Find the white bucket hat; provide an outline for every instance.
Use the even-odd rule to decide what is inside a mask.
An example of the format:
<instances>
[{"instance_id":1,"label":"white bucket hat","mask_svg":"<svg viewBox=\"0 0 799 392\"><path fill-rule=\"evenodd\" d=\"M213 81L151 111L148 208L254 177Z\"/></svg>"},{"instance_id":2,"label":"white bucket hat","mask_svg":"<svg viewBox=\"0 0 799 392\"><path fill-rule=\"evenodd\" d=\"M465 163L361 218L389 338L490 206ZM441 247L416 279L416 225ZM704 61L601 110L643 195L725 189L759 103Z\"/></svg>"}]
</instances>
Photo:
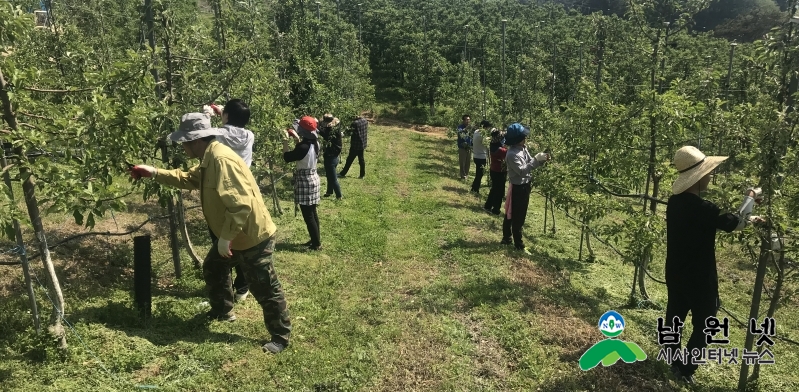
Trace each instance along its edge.
<instances>
[{"instance_id":1,"label":"white bucket hat","mask_svg":"<svg viewBox=\"0 0 799 392\"><path fill-rule=\"evenodd\" d=\"M180 124L177 131L171 133L168 137L172 141L182 143L188 142L209 136L218 136L222 135L221 130L212 127L210 120L204 113L189 113L182 116Z\"/></svg>"},{"instance_id":2,"label":"white bucket hat","mask_svg":"<svg viewBox=\"0 0 799 392\"><path fill-rule=\"evenodd\" d=\"M722 162L728 158L723 156L705 156L698 148L691 146L686 146L679 149L675 154L673 163L675 167L679 172L679 176L673 184L672 189L673 194L678 194L683 192L695 184L706 175L712 171Z\"/></svg>"}]
</instances>

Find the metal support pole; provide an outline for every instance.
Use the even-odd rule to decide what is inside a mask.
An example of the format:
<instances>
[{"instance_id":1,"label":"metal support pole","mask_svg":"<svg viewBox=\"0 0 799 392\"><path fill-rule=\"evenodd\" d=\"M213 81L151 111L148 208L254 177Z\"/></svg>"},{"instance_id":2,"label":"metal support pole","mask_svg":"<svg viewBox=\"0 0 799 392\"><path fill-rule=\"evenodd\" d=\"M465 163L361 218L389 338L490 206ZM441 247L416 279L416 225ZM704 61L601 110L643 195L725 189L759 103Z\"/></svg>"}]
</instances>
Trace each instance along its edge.
<instances>
[{"instance_id":1,"label":"metal support pole","mask_svg":"<svg viewBox=\"0 0 799 392\"><path fill-rule=\"evenodd\" d=\"M151 291L151 236L138 236L134 238L134 289L135 299L139 312L141 318L146 320L151 317L151 306L152 302Z\"/></svg>"},{"instance_id":2,"label":"metal support pole","mask_svg":"<svg viewBox=\"0 0 799 392\"><path fill-rule=\"evenodd\" d=\"M316 2L317 12L317 19L318 23L317 32L318 50L321 54L321 31L320 33L321 28L321 24L320 7L321 3L318 1Z\"/></svg>"},{"instance_id":3,"label":"metal support pole","mask_svg":"<svg viewBox=\"0 0 799 392\"><path fill-rule=\"evenodd\" d=\"M506 24L507 20L503 19L502 22L502 50L501 54L502 56L501 63L502 103L502 113L501 117L503 126L503 128L506 123L506 96L505 73L506 45L505 41L506 35Z\"/></svg>"},{"instance_id":4,"label":"metal support pole","mask_svg":"<svg viewBox=\"0 0 799 392\"><path fill-rule=\"evenodd\" d=\"M485 59L485 38L483 37L481 44L481 66L482 88L482 118L486 118L486 82Z\"/></svg>"},{"instance_id":5,"label":"metal support pole","mask_svg":"<svg viewBox=\"0 0 799 392\"><path fill-rule=\"evenodd\" d=\"M463 27L465 27L464 44L464 51L463 58L465 62L469 62L468 53L468 34L469 26L468 24Z\"/></svg>"},{"instance_id":6,"label":"metal support pole","mask_svg":"<svg viewBox=\"0 0 799 392\"><path fill-rule=\"evenodd\" d=\"M357 3L358 9L358 32L359 52L359 60L361 57L362 35L361 12L361 3Z\"/></svg>"},{"instance_id":7,"label":"metal support pole","mask_svg":"<svg viewBox=\"0 0 799 392\"><path fill-rule=\"evenodd\" d=\"M556 73L557 49L556 43L553 39L552 72L551 88L550 107L550 112L554 112L555 94Z\"/></svg>"}]
</instances>

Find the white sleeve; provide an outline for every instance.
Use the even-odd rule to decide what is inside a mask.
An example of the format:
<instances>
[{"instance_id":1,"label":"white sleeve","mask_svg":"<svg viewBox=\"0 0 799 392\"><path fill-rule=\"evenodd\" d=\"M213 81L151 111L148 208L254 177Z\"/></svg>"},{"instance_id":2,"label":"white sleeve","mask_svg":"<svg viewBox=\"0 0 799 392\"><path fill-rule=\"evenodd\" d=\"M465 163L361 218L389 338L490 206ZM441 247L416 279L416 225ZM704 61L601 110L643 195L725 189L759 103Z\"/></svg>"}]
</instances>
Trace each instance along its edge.
<instances>
[{"instance_id":1,"label":"white sleeve","mask_svg":"<svg viewBox=\"0 0 799 392\"><path fill-rule=\"evenodd\" d=\"M754 204L754 199L749 196L744 196L744 199L741 205L738 209L736 213L739 219L738 226L733 230L736 231L743 230L749 222L749 218L752 212Z\"/></svg>"}]
</instances>

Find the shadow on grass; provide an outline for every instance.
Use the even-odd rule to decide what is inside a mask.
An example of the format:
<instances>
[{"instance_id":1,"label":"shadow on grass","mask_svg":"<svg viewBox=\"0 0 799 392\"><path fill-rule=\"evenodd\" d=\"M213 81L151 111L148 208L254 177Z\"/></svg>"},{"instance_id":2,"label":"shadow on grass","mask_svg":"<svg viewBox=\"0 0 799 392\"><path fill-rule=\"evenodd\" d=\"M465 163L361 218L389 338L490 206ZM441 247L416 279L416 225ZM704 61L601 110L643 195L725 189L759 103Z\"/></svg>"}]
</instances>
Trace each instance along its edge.
<instances>
[{"instance_id":1,"label":"shadow on grass","mask_svg":"<svg viewBox=\"0 0 799 392\"><path fill-rule=\"evenodd\" d=\"M439 162L427 163L419 162L414 165L416 170L423 173L433 175L437 177L448 177L457 178L457 167L453 168Z\"/></svg>"},{"instance_id":2,"label":"shadow on grass","mask_svg":"<svg viewBox=\"0 0 799 392\"><path fill-rule=\"evenodd\" d=\"M174 312L172 308L162 303L153 306L153 314L151 318L145 321L141 319L135 305L118 302L110 302L105 305L86 307L70 315L74 323L79 321L100 323L111 329L123 332L128 335L140 337L149 341L154 345L167 346L180 341L184 342L201 343L208 342L231 343L239 341L247 341L255 344L259 343L257 340L234 334L213 332L208 329L210 323L203 312L188 319Z\"/></svg>"}]
</instances>

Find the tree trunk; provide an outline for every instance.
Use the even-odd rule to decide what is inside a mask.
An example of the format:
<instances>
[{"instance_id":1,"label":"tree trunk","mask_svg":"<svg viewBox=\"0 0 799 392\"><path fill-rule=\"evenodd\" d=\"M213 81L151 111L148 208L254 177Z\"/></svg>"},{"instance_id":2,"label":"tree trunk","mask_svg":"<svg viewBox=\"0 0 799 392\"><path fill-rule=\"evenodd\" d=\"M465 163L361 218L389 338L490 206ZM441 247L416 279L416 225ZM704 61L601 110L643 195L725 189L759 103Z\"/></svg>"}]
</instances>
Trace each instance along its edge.
<instances>
[{"instance_id":1,"label":"tree trunk","mask_svg":"<svg viewBox=\"0 0 799 392\"><path fill-rule=\"evenodd\" d=\"M749 317L747 321L751 319L758 319L760 303L766 269L771 253L767 243L762 241L756 276ZM742 362L739 375L738 392L745 392L747 383L749 365ZM748 331L745 342L745 350L751 350L754 342L754 334Z\"/></svg>"},{"instance_id":2,"label":"tree trunk","mask_svg":"<svg viewBox=\"0 0 799 392\"><path fill-rule=\"evenodd\" d=\"M786 269L785 255L782 250L782 246L780 244L780 250L776 252L779 258L776 261L774 252L769 257L775 262L778 275L776 285L772 295L769 307L767 312L766 317L773 318L777 309L781 295L781 293L785 278L785 267ZM756 363L753 370L752 379L759 379L760 364ZM759 353L761 353L765 347L765 345L759 348Z\"/></svg>"},{"instance_id":3,"label":"tree trunk","mask_svg":"<svg viewBox=\"0 0 799 392\"><path fill-rule=\"evenodd\" d=\"M45 233L44 232L38 203L35 193L35 180L33 175L29 168L24 167L20 169L20 176L24 181L22 186L29 217L33 226L34 231L42 258L48 289L53 304L53 308L48 329L58 340L59 347L63 349L67 347L65 332L61 323L64 312L64 301L63 296L50 254ZM16 152L20 157L24 156L24 151L19 147Z\"/></svg>"},{"instance_id":4,"label":"tree trunk","mask_svg":"<svg viewBox=\"0 0 799 392\"><path fill-rule=\"evenodd\" d=\"M54 312L55 318L51 319L50 329L59 339L60 347L67 347L63 329L60 324L60 319L59 315L63 315L63 298L47 247L45 234L41 231L42 226L34 191L33 178L29 173L29 169L20 169L21 178L24 179L23 190L28 211L41 247L42 258L47 273L48 289L56 298ZM22 239L21 230L18 221L14 220L16 241L22 252L22 264L25 277L35 325L37 332L40 328L38 312L34 296L27 258L24 253L24 243ZM4 78L2 70L0 68L0 104L2 104L2 116L12 131L16 131L18 127L16 119L8 92L8 85ZM7 171L4 175L4 180L11 194L12 189L9 175ZM20 147L14 151L22 160L25 156L24 152ZM7 167L4 150L3 152L3 167ZM35 220L33 215L31 211L35 212ZM57 307L60 313L55 313Z\"/></svg>"},{"instance_id":5,"label":"tree trunk","mask_svg":"<svg viewBox=\"0 0 799 392\"><path fill-rule=\"evenodd\" d=\"M178 225L175 206L175 200L170 196L167 201L167 207L169 219L169 227L170 245L172 254L172 258L175 271L175 277L179 280L182 276L181 262L180 255L180 246L178 236ZM162 159L166 166L170 168L167 141L162 139L160 144L161 149Z\"/></svg>"},{"instance_id":6,"label":"tree trunk","mask_svg":"<svg viewBox=\"0 0 799 392\"><path fill-rule=\"evenodd\" d=\"M193 264L196 269L200 269L202 266L202 261L196 253L193 247L188 230L186 221L185 208L183 202L182 193L178 196L177 206L177 210L179 223L182 234L185 241L186 249L193 262Z\"/></svg>"},{"instance_id":7,"label":"tree trunk","mask_svg":"<svg viewBox=\"0 0 799 392\"><path fill-rule=\"evenodd\" d=\"M273 167L273 162L270 158L268 161L269 170L269 174L272 187L272 193L273 203L276 215L279 216L283 214L283 212L280 206L279 201L278 195L276 189L277 184L275 183L275 179Z\"/></svg>"},{"instance_id":8,"label":"tree trunk","mask_svg":"<svg viewBox=\"0 0 799 392\"><path fill-rule=\"evenodd\" d=\"M29 264L26 251L25 250L21 227L17 219L13 219L12 222L14 228L16 244L20 250L20 262L22 266L32 317L36 333L40 332L40 321L36 299L29 268ZM3 173L3 179L5 184L8 188L9 195L12 202L14 201L12 184L9 172L7 171ZM3 168L8 166L4 151L1 162Z\"/></svg>"},{"instance_id":9,"label":"tree trunk","mask_svg":"<svg viewBox=\"0 0 799 392\"><path fill-rule=\"evenodd\" d=\"M643 299L648 300L650 299L646 286L647 269L652 259L652 247L650 246L645 251L639 271L639 287L640 293ZM653 183L652 196L656 198L658 194L661 176L656 173L652 174ZM655 219L657 208L657 203L654 201L650 201L650 210L652 218Z\"/></svg>"}]
</instances>

